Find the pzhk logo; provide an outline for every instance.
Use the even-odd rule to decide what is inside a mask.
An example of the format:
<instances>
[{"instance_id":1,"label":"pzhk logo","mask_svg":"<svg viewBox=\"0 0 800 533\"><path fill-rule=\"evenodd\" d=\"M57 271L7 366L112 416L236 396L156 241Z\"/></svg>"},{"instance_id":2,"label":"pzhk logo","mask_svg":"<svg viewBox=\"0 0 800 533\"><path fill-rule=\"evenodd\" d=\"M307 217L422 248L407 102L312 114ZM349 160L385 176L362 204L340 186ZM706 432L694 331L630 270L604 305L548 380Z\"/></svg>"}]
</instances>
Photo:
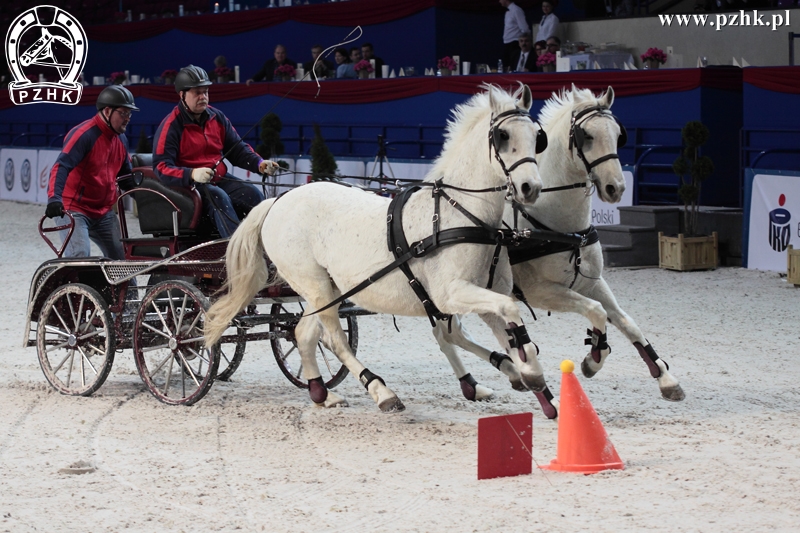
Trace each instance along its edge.
<instances>
[{"instance_id":1,"label":"pzhk logo","mask_svg":"<svg viewBox=\"0 0 800 533\"><path fill-rule=\"evenodd\" d=\"M789 223L791 218L791 214L787 209L783 208L786 198L784 194L780 194L778 203L780 207L769 212L770 223L768 240L774 251L783 252L788 248L790 241L790 231Z\"/></svg>"},{"instance_id":2,"label":"pzhk logo","mask_svg":"<svg viewBox=\"0 0 800 533\"><path fill-rule=\"evenodd\" d=\"M59 8L45 5L32 8L24 12L13 21L7 33L5 47L7 61L14 81L9 84L9 95L13 103L18 105L44 102L74 105L79 102L83 87L77 80L84 66L87 53L86 36L79 22L73 16ZM33 81L29 77L39 81L39 75L50 74L49 79L59 78L57 82Z\"/></svg>"}]
</instances>

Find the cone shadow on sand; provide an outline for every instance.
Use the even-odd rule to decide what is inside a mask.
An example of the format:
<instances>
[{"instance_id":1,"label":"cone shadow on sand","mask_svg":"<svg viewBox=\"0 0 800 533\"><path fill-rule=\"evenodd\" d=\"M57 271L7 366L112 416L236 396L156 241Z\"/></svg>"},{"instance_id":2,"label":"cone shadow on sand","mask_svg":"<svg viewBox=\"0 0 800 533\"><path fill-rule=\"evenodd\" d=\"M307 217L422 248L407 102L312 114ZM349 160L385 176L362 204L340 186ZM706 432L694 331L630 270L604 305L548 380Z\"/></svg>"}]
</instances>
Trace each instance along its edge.
<instances>
[{"instance_id":1,"label":"cone shadow on sand","mask_svg":"<svg viewBox=\"0 0 800 533\"><path fill-rule=\"evenodd\" d=\"M574 373L574 364L568 360L561 362L562 377L558 423L557 457L549 464L540 468L549 470L589 474L609 469L624 469L624 465L608 437L604 427Z\"/></svg>"}]
</instances>

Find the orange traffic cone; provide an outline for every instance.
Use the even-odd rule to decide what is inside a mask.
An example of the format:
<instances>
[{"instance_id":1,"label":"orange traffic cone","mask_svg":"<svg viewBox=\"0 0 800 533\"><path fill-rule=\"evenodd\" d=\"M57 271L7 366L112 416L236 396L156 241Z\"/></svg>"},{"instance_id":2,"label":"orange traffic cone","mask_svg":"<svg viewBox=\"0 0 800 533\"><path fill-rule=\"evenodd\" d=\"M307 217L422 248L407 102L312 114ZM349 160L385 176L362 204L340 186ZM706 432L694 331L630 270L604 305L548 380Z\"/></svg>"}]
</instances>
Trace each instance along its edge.
<instances>
[{"instance_id":1,"label":"orange traffic cone","mask_svg":"<svg viewBox=\"0 0 800 533\"><path fill-rule=\"evenodd\" d=\"M593 407L573 372L574 364L568 360L561 362L562 377L558 423L558 434L557 457L542 469L589 474L608 469L624 469L624 465L617 453Z\"/></svg>"}]
</instances>

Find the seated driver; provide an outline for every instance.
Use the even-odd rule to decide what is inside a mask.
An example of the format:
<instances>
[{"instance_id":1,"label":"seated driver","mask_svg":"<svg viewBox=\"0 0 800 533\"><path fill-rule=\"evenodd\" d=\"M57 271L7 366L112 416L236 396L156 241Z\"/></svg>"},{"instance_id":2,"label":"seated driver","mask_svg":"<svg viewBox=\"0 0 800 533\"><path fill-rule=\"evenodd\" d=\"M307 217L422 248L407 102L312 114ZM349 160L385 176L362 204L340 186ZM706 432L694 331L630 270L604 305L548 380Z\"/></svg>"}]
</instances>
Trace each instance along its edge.
<instances>
[{"instance_id":1,"label":"seated driver","mask_svg":"<svg viewBox=\"0 0 800 533\"><path fill-rule=\"evenodd\" d=\"M179 103L161 123L153 139L154 152L153 157L154 172L164 184L170 186L197 187L201 194L204 213L212 219L221 237L228 239L251 209L265 199L258 186L228 174L226 165L222 161L223 155L234 165L252 172L273 174L279 168L276 163L263 159L246 143L242 140L227 117L219 110L209 105L209 87L212 83L204 69L191 65L180 70L175 80L175 87L180 99Z\"/></svg>"}]
</instances>

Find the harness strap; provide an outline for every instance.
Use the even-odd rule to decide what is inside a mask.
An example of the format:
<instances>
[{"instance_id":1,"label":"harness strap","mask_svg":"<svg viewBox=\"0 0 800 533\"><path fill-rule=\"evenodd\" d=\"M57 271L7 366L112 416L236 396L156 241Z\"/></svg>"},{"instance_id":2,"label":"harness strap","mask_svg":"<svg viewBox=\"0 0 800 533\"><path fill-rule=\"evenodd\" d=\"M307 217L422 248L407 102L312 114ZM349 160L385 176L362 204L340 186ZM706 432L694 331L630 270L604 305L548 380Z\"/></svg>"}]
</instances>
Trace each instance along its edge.
<instances>
[{"instance_id":1,"label":"harness strap","mask_svg":"<svg viewBox=\"0 0 800 533\"><path fill-rule=\"evenodd\" d=\"M512 294L520 301L525 305L532 315L534 320L538 320L532 308L529 304L521 288L518 285L514 284L512 286Z\"/></svg>"}]
</instances>

